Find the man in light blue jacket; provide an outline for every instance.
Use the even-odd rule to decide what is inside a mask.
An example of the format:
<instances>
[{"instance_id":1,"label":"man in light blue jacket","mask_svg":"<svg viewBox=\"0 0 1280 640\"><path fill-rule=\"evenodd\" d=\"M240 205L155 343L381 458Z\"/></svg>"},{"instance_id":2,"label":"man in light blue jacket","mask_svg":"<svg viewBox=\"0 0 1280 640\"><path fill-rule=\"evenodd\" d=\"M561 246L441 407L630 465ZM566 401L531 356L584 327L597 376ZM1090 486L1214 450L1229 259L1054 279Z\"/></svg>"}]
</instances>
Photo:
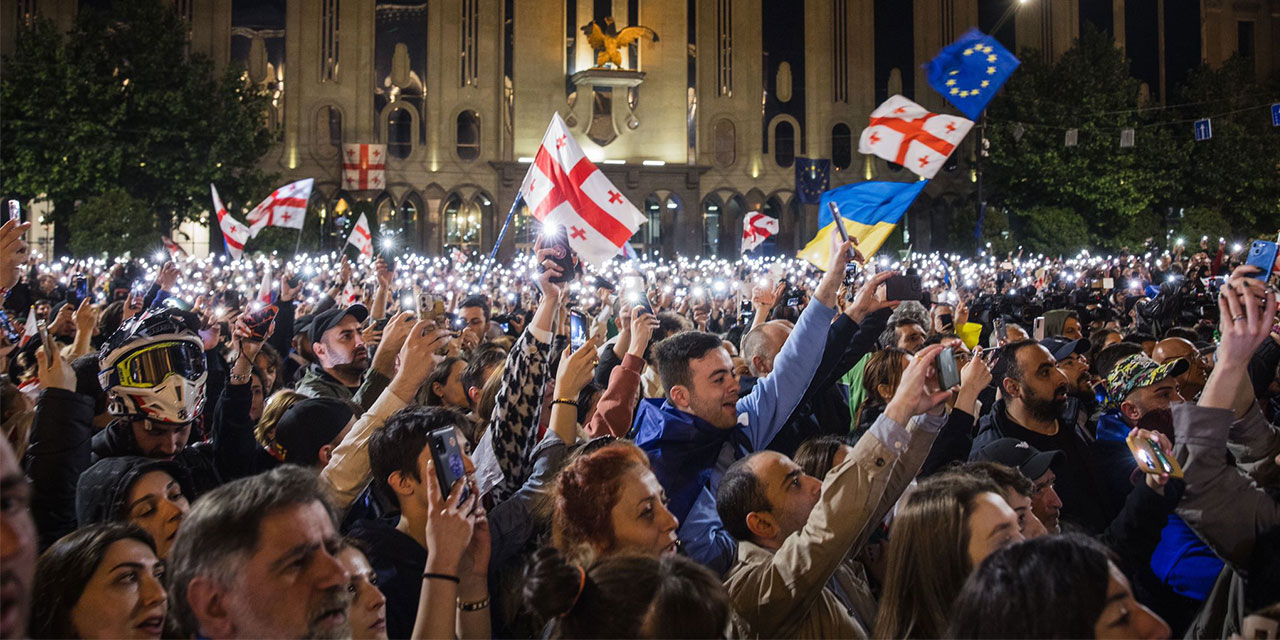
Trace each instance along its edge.
<instances>
[{"instance_id":1,"label":"man in light blue jacket","mask_svg":"<svg viewBox=\"0 0 1280 640\"><path fill-rule=\"evenodd\" d=\"M654 473L667 491L671 510L682 522L677 534L688 556L723 575L735 560L736 543L720 524L714 496L722 475L735 460L766 447L785 424L808 387L821 360L830 324L836 313L837 295L851 248L847 242L836 252L831 264L774 363L774 372L759 381L750 394L740 398L738 381L729 355L716 335L697 331L678 334L654 346L653 354L667 399L643 401L638 409L634 429L635 442L648 453Z\"/></svg>"}]
</instances>

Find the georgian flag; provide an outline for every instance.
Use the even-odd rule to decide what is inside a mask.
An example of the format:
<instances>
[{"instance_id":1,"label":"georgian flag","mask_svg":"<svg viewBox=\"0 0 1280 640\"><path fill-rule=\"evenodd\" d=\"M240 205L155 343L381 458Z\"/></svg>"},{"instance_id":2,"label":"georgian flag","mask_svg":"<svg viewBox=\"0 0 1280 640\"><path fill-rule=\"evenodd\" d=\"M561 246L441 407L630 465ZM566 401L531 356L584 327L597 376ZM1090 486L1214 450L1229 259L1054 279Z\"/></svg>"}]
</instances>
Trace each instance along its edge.
<instances>
[{"instance_id":1,"label":"georgian flag","mask_svg":"<svg viewBox=\"0 0 1280 640\"><path fill-rule=\"evenodd\" d=\"M343 144L343 188L349 190L382 190L385 185L385 178L386 144Z\"/></svg>"},{"instance_id":2,"label":"georgian flag","mask_svg":"<svg viewBox=\"0 0 1280 640\"><path fill-rule=\"evenodd\" d=\"M220 199L215 186L211 184L213 202L223 236L227 252L233 259L238 259L243 255L244 244L250 236L250 229L232 217L227 211Z\"/></svg>"},{"instance_id":3,"label":"georgian flag","mask_svg":"<svg viewBox=\"0 0 1280 640\"><path fill-rule=\"evenodd\" d=\"M250 224L250 237L256 237L261 230L268 226L286 227L302 230L307 206L314 183L313 177L288 184L276 190L246 215L246 219Z\"/></svg>"},{"instance_id":4,"label":"georgian flag","mask_svg":"<svg viewBox=\"0 0 1280 640\"><path fill-rule=\"evenodd\" d=\"M172 259L176 260L180 257L186 258L188 255L184 249L168 236L163 236L162 234L161 238L163 246L170 255Z\"/></svg>"},{"instance_id":5,"label":"georgian flag","mask_svg":"<svg viewBox=\"0 0 1280 640\"><path fill-rule=\"evenodd\" d=\"M646 219L641 213L586 156L569 131L560 115L555 113L523 182L520 192L534 217L546 224L556 224L564 227L571 247L583 260L599 268L619 252Z\"/></svg>"},{"instance_id":6,"label":"georgian flag","mask_svg":"<svg viewBox=\"0 0 1280 640\"><path fill-rule=\"evenodd\" d=\"M359 250L361 254L367 257L372 257L374 252L370 226L365 213L361 213L346 242L355 246Z\"/></svg>"},{"instance_id":7,"label":"georgian flag","mask_svg":"<svg viewBox=\"0 0 1280 640\"><path fill-rule=\"evenodd\" d=\"M39 324L34 310L35 304L29 308L28 316L24 325L23 334L20 340L19 348L25 347L30 340L39 333Z\"/></svg>"},{"instance_id":8,"label":"georgian flag","mask_svg":"<svg viewBox=\"0 0 1280 640\"><path fill-rule=\"evenodd\" d=\"M905 167L926 179L932 179L973 125L973 121L957 116L931 113L916 103L900 95L895 95L884 102L871 114L869 126L862 132L859 147L861 153L872 154Z\"/></svg>"},{"instance_id":9,"label":"georgian flag","mask_svg":"<svg viewBox=\"0 0 1280 640\"><path fill-rule=\"evenodd\" d=\"M742 253L753 250L761 244L768 238L778 233L779 229L779 220L757 211L750 211L744 216L743 223L744 227L743 232L741 248Z\"/></svg>"}]
</instances>

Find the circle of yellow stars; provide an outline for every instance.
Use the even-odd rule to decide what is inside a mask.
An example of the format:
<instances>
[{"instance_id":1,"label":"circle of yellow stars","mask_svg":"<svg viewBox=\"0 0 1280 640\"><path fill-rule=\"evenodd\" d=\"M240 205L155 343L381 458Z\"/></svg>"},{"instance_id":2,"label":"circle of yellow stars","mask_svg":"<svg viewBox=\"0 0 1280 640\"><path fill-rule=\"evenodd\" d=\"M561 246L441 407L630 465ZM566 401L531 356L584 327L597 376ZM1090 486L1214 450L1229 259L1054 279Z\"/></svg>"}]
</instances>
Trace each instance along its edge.
<instances>
[{"instance_id":1,"label":"circle of yellow stars","mask_svg":"<svg viewBox=\"0 0 1280 640\"><path fill-rule=\"evenodd\" d=\"M993 63L986 68L986 75L995 75L996 71L994 64L997 60L993 47L987 45L979 44L962 50L963 56L970 56L977 54L986 55L986 62ZM949 93L963 98L979 95L981 89L989 88L990 80L982 80L978 86L970 89L962 89L956 86L957 82L954 78L948 78L945 82L946 86L950 87ZM960 70L950 70L949 75L954 76L958 74Z\"/></svg>"}]
</instances>

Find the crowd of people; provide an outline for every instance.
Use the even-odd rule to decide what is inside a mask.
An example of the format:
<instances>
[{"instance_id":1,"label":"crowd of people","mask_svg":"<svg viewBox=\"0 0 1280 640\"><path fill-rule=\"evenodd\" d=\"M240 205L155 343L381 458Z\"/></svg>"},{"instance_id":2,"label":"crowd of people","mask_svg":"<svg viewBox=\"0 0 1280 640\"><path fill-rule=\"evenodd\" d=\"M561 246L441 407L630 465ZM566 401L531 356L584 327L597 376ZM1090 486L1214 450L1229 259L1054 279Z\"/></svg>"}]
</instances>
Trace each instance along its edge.
<instances>
[{"instance_id":1,"label":"crowd of people","mask_svg":"<svg viewBox=\"0 0 1280 640\"><path fill-rule=\"evenodd\" d=\"M2 403L0 625L3 638L67 638L625 638L1063 638L1274 637L1280 618L1280 341L1274 282L1232 250L1145 247L1111 256L862 255L844 243L824 270L781 258L617 260L599 271L536 249L500 265L456 252L432 258L388 250L357 260L337 254L45 260L22 241L28 224L0 226L0 399Z\"/></svg>"}]
</instances>

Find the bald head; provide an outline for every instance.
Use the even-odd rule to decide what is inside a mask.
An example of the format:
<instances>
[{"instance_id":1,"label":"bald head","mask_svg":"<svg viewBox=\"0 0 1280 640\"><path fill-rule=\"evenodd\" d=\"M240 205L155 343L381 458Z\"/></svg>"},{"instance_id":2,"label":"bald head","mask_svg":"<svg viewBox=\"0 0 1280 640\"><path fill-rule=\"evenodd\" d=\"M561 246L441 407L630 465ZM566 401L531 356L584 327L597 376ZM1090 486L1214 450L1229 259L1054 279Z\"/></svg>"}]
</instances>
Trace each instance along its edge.
<instances>
[{"instance_id":1,"label":"bald head","mask_svg":"<svg viewBox=\"0 0 1280 640\"><path fill-rule=\"evenodd\" d=\"M1194 400L1201 391L1206 383L1211 370L1206 360L1200 357L1198 349L1191 342L1184 338L1171 337L1158 342L1152 350L1152 359L1159 364L1164 364L1177 359L1183 359L1189 363L1189 367L1182 375L1175 378L1178 383L1181 395L1189 400Z\"/></svg>"},{"instance_id":2,"label":"bald head","mask_svg":"<svg viewBox=\"0 0 1280 640\"><path fill-rule=\"evenodd\" d=\"M772 372L775 358L781 349L792 329L790 323L784 323L780 321L771 321L755 328L748 332L742 339L742 357L747 365L752 376L763 377Z\"/></svg>"}]
</instances>

